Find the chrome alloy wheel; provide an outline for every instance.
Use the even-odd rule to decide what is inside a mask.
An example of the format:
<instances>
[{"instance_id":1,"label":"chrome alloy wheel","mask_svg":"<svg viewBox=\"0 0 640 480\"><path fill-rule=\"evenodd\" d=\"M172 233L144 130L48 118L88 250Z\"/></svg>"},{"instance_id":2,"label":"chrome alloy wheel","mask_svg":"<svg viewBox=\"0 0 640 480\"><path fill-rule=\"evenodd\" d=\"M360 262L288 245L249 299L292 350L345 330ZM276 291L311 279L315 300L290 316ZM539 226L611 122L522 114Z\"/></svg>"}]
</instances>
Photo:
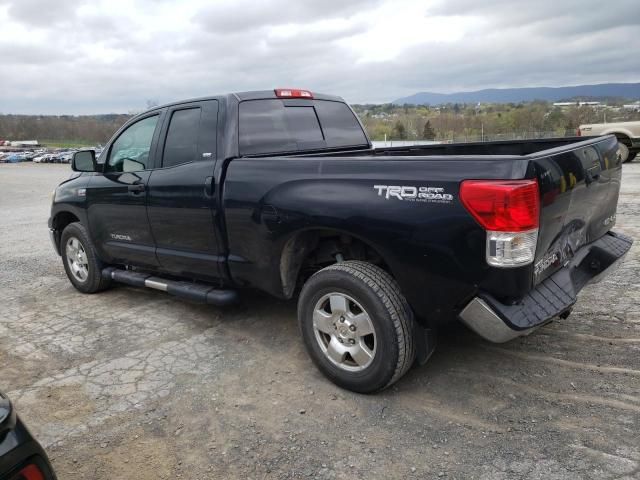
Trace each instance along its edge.
<instances>
[{"instance_id":1,"label":"chrome alloy wheel","mask_svg":"<svg viewBox=\"0 0 640 480\"><path fill-rule=\"evenodd\" d=\"M377 345L375 331L371 318L358 302L343 293L334 292L325 295L316 303L313 313L313 325L316 341L327 358L335 365L344 370L352 372L363 370L369 366L374 359Z\"/></svg>"},{"instance_id":2,"label":"chrome alloy wheel","mask_svg":"<svg viewBox=\"0 0 640 480\"><path fill-rule=\"evenodd\" d=\"M83 282L87 280L89 267L86 252L82 244L78 238L72 236L67 240L66 247L66 257L69 268L74 277L79 281Z\"/></svg>"}]
</instances>

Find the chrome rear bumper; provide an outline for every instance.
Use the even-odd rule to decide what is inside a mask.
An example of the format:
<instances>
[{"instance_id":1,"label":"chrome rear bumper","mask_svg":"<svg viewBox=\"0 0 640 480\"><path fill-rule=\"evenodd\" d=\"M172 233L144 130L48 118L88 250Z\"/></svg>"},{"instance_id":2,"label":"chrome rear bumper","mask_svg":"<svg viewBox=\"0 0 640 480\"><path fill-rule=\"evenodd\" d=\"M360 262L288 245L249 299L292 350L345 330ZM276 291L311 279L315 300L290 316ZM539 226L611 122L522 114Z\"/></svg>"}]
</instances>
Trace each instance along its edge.
<instances>
[{"instance_id":1,"label":"chrome rear bumper","mask_svg":"<svg viewBox=\"0 0 640 480\"><path fill-rule=\"evenodd\" d=\"M609 232L598 240L578 250L570 263L540 283L536 287L517 303L505 305L491 295L481 292L468 303L459 314L460 320L472 330L482 337L494 343L503 343L520 336L526 335L557 317L570 310L577 300L577 294L586 284L599 282L618 267L633 243L631 238L613 232Z\"/></svg>"},{"instance_id":2,"label":"chrome rear bumper","mask_svg":"<svg viewBox=\"0 0 640 480\"><path fill-rule=\"evenodd\" d=\"M489 307L486 302L476 296L474 299L469 302L459 315L462 322L468 327L480 336L494 343L504 343L524 334L524 332L512 329ZM525 333L529 333L534 329L530 329Z\"/></svg>"}]
</instances>

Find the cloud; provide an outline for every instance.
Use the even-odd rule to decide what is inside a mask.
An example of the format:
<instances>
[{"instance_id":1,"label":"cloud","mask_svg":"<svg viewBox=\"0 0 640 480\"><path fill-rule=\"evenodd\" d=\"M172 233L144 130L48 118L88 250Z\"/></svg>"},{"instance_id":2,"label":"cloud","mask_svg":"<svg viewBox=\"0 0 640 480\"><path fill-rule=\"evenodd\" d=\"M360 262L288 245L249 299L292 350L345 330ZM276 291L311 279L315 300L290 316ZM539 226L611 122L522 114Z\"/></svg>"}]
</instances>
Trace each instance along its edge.
<instances>
[{"instance_id":1,"label":"cloud","mask_svg":"<svg viewBox=\"0 0 640 480\"><path fill-rule=\"evenodd\" d=\"M55 26L63 23L72 21L75 16L77 10L83 2L83 0L56 0L55 3L38 0L3 0L0 4L4 4L8 5L9 20L22 23L26 25L42 27L49 26Z\"/></svg>"},{"instance_id":2,"label":"cloud","mask_svg":"<svg viewBox=\"0 0 640 480\"><path fill-rule=\"evenodd\" d=\"M232 2L216 2L203 8L194 16L194 20L201 25L208 31L230 33L236 34L244 31L286 24L303 24L316 22L321 19L348 18L367 9L375 8L380 2L379 0L352 0L348 1L340 0L308 1L274 0L269 1L259 0L240 0Z\"/></svg>"},{"instance_id":3,"label":"cloud","mask_svg":"<svg viewBox=\"0 0 640 480\"><path fill-rule=\"evenodd\" d=\"M450 16L471 15L484 18L492 28L518 29L524 27L535 27L537 31L544 32L555 37L562 37L568 35L583 35L602 30L631 25L638 25L638 14L640 14L640 4L635 0L617 0L604 2L577 0L546 0L526 1L502 0L487 0L480 2L472 0L457 0L453 2L442 0L429 10L429 14Z\"/></svg>"},{"instance_id":4,"label":"cloud","mask_svg":"<svg viewBox=\"0 0 640 480\"><path fill-rule=\"evenodd\" d=\"M0 0L0 57L2 61L0 80L0 111L19 113L80 113L125 112L143 108L150 97L162 102L227 92L291 86L340 95L352 102L383 102L420 91L446 92L508 86L553 86L620 81L640 81L640 70L633 56L640 19L640 4L635 0L538 1L534 2L449 0L445 2L416 0L356 1L331 0L302 2L229 0L185 0L179 3L161 0L59 0L55 9L45 0Z\"/></svg>"}]
</instances>

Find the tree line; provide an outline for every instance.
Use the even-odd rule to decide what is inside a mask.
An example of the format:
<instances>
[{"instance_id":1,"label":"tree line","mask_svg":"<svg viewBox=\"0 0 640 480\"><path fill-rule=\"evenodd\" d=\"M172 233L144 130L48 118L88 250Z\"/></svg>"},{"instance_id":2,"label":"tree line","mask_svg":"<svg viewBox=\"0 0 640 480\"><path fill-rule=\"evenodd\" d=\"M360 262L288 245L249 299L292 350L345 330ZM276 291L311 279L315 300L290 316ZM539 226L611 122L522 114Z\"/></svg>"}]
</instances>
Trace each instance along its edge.
<instances>
[{"instance_id":1,"label":"tree line","mask_svg":"<svg viewBox=\"0 0 640 480\"><path fill-rule=\"evenodd\" d=\"M0 115L0 140L37 140L41 143L52 142L65 142L89 145L105 143L121 125L125 123L132 116L125 114L110 114L106 115L78 116L23 115Z\"/></svg>"},{"instance_id":2,"label":"tree line","mask_svg":"<svg viewBox=\"0 0 640 480\"><path fill-rule=\"evenodd\" d=\"M536 101L516 104L452 104L437 106L423 106L386 104L376 105L353 105L372 140L446 140L465 141L498 139L508 135L514 138L529 138L537 135L556 136L574 135L579 124L635 120L640 120L640 113L628 110L576 105L562 108L547 102ZM89 145L106 142L121 125L131 118L132 114L110 114L85 116L0 115L0 140L37 140L41 142L65 142Z\"/></svg>"},{"instance_id":3,"label":"tree line","mask_svg":"<svg viewBox=\"0 0 640 480\"><path fill-rule=\"evenodd\" d=\"M354 109L361 119L372 140L446 140L465 141L498 139L509 136L513 138L528 138L538 136L558 136L575 135L579 124L621 121L640 120L640 113L629 110L589 106L579 106L559 107L547 102L538 101L518 104L452 104L436 106L395 105L391 104L373 105L353 105Z\"/></svg>"}]
</instances>

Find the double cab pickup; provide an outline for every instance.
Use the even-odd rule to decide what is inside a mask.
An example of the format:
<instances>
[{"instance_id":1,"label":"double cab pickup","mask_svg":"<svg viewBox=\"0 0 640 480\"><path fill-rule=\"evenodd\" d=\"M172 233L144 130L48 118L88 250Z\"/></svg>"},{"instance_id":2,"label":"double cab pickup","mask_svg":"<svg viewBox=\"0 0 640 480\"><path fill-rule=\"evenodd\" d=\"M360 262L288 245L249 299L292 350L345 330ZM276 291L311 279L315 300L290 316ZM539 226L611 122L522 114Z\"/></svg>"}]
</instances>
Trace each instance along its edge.
<instances>
[{"instance_id":1,"label":"double cab pickup","mask_svg":"<svg viewBox=\"0 0 640 480\"><path fill-rule=\"evenodd\" d=\"M215 96L160 106L130 119L110 140L98 159L92 150L75 153L72 177L56 187L49 223L51 237L72 285L83 293L101 292L115 282L161 290L167 293L220 306L240 301L240 295L254 288L283 299L297 298L301 337L316 366L334 383L357 392L375 392L395 383L414 363L425 363L433 350L439 325L458 319L487 340L500 343L528 333L559 316L568 316L581 288L605 275L629 250L632 240L614 231L622 161L616 136L420 146L374 149L358 117L341 98L297 89L277 89Z\"/></svg>"}]
</instances>

